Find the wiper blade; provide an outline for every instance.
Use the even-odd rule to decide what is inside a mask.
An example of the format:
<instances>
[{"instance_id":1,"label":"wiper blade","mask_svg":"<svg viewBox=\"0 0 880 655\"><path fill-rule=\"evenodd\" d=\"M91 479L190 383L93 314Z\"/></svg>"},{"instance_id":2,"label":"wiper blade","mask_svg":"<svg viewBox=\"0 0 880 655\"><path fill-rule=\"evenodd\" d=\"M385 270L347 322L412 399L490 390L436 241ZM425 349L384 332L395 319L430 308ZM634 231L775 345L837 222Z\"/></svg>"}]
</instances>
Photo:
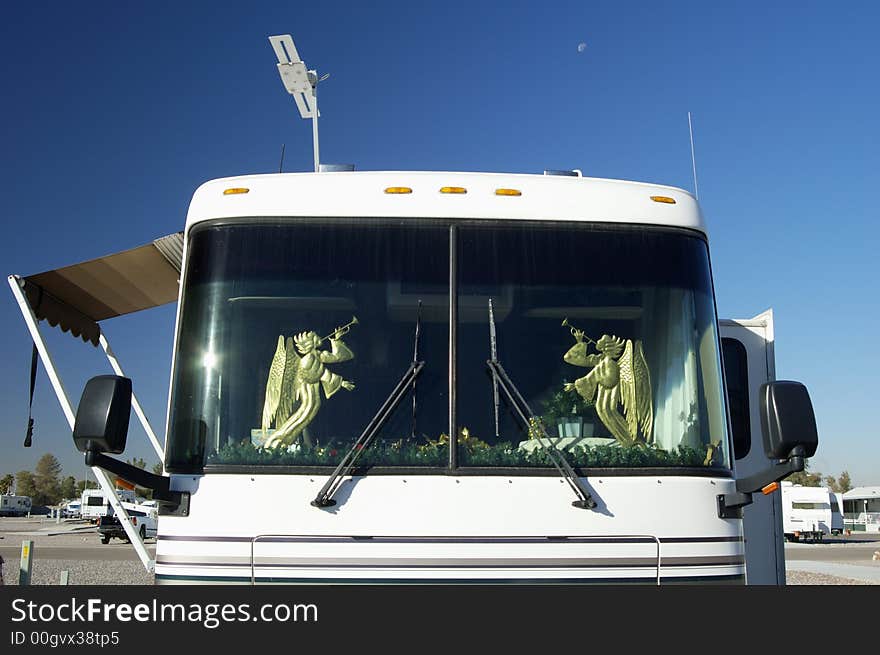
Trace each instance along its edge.
<instances>
[{"instance_id":1,"label":"wiper blade","mask_svg":"<svg viewBox=\"0 0 880 655\"><path fill-rule=\"evenodd\" d=\"M411 386L413 391L412 426L412 436L415 437L417 404L416 391L416 382L419 374L424 366L425 361L418 361L418 349L421 327L421 300L419 300L415 330L413 360L409 367L378 411L370 421L354 444L345 455L310 505L321 508L336 505L332 497L340 485L344 477L350 473L359 457L368 447L395 410Z\"/></svg>"},{"instance_id":2,"label":"wiper blade","mask_svg":"<svg viewBox=\"0 0 880 655\"><path fill-rule=\"evenodd\" d=\"M536 417L516 386L510 379L497 357L497 344L494 318L491 299L489 305L490 339L490 359L486 362L492 374L496 428L498 432L498 391L499 383L510 405L523 424L526 430L537 428L540 432L539 443L545 450L554 466L576 495L578 499L572 502L573 506L584 509L593 509L597 504L590 493L583 486L577 474L550 438L541 420Z\"/></svg>"},{"instance_id":3,"label":"wiper blade","mask_svg":"<svg viewBox=\"0 0 880 655\"><path fill-rule=\"evenodd\" d=\"M588 491L584 489L576 473L548 435L542 422L533 413L527 403L509 377L500 362L491 360L486 361L496 381L500 382L500 387L508 399L511 406L528 431L533 425L540 430L542 437L537 440L546 451L552 463L579 499L572 502L573 506L584 509L591 509L596 507L596 502Z\"/></svg>"},{"instance_id":4,"label":"wiper blade","mask_svg":"<svg viewBox=\"0 0 880 655\"><path fill-rule=\"evenodd\" d=\"M370 444L399 404L411 386L415 385L417 377L424 366L424 361L413 362L401 378L397 385L350 449L311 503L312 506L321 508L335 505L336 501L332 497L344 478L351 471L359 457Z\"/></svg>"}]
</instances>

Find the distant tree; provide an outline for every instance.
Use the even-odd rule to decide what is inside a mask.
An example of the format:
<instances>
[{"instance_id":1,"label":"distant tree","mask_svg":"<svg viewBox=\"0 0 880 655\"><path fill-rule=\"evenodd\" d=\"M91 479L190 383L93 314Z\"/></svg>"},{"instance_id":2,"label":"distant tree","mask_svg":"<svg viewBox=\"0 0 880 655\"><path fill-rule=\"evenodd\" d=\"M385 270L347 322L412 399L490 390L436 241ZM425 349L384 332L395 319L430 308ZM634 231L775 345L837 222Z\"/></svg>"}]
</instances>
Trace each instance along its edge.
<instances>
[{"instance_id":1,"label":"distant tree","mask_svg":"<svg viewBox=\"0 0 880 655\"><path fill-rule=\"evenodd\" d=\"M78 496L76 488L76 479L72 476L67 476L62 481L60 487L61 495L63 499L72 499Z\"/></svg>"},{"instance_id":2,"label":"distant tree","mask_svg":"<svg viewBox=\"0 0 880 655\"><path fill-rule=\"evenodd\" d=\"M34 482L37 494L33 498L33 503L39 505L55 505L62 499L61 488L61 483L59 478L62 468L56 457L49 452L40 458L36 465L34 473Z\"/></svg>"},{"instance_id":3,"label":"distant tree","mask_svg":"<svg viewBox=\"0 0 880 655\"><path fill-rule=\"evenodd\" d=\"M76 491L78 496L82 495L83 490L88 489L94 489L99 487L98 483L94 481L90 480L81 480L76 482Z\"/></svg>"},{"instance_id":4,"label":"distant tree","mask_svg":"<svg viewBox=\"0 0 880 655\"><path fill-rule=\"evenodd\" d=\"M36 496L37 492L33 473L29 471L19 471L15 477L15 482L16 494L18 495L31 497L32 499Z\"/></svg>"},{"instance_id":5,"label":"distant tree","mask_svg":"<svg viewBox=\"0 0 880 655\"><path fill-rule=\"evenodd\" d=\"M822 486L823 477L821 473L812 473L809 471L810 467L810 462L808 458L805 462L805 466L804 470L792 474L786 478L786 481L804 486Z\"/></svg>"},{"instance_id":6,"label":"distant tree","mask_svg":"<svg viewBox=\"0 0 880 655\"><path fill-rule=\"evenodd\" d=\"M830 476L826 476L825 481L825 485L829 487L831 491L838 493L844 493L852 489L852 484L848 471L844 471L836 478Z\"/></svg>"},{"instance_id":7,"label":"distant tree","mask_svg":"<svg viewBox=\"0 0 880 655\"><path fill-rule=\"evenodd\" d=\"M15 476L12 474L5 474L0 480L0 494L10 494L15 482Z\"/></svg>"},{"instance_id":8,"label":"distant tree","mask_svg":"<svg viewBox=\"0 0 880 655\"><path fill-rule=\"evenodd\" d=\"M164 472L164 467L162 463L161 462L156 464L152 467L152 472L157 475L162 475Z\"/></svg>"}]
</instances>

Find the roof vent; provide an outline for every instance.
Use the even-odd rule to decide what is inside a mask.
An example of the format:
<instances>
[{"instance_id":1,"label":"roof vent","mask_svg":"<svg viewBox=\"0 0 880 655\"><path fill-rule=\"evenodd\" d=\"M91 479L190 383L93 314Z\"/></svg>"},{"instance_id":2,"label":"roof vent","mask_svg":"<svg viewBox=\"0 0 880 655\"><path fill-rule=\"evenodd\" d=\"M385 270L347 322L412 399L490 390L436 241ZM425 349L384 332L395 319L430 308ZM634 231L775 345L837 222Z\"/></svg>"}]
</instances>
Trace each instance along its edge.
<instances>
[{"instance_id":1,"label":"roof vent","mask_svg":"<svg viewBox=\"0 0 880 655\"><path fill-rule=\"evenodd\" d=\"M325 164L321 163L323 164L319 164L319 172L350 172L355 170L355 164Z\"/></svg>"},{"instance_id":2,"label":"roof vent","mask_svg":"<svg viewBox=\"0 0 880 655\"><path fill-rule=\"evenodd\" d=\"M577 177L582 177L582 171L578 169L566 170L548 170L544 169L544 175L564 176Z\"/></svg>"}]
</instances>

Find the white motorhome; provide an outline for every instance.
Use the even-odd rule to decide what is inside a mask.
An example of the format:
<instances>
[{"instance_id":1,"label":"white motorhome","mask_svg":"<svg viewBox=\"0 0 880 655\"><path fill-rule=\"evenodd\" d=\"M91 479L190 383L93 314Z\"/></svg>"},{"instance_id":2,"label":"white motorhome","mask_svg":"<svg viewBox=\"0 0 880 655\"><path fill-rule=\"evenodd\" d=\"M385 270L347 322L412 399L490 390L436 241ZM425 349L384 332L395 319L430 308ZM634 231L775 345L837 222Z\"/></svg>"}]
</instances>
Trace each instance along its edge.
<instances>
[{"instance_id":1,"label":"white motorhome","mask_svg":"<svg viewBox=\"0 0 880 655\"><path fill-rule=\"evenodd\" d=\"M80 517L89 520L93 522L97 522L99 518L108 514L111 505L110 500L111 495L102 489L84 489L81 495L80 506ZM126 489L118 489L116 490L120 500L128 502L135 502L135 496L134 492Z\"/></svg>"},{"instance_id":2,"label":"white motorhome","mask_svg":"<svg viewBox=\"0 0 880 655\"><path fill-rule=\"evenodd\" d=\"M772 316L718 326L711 273L709 237L700 207L689 192L668 186L584 177L578 172L539 175L461 172L354 171L252 175L213 180L195 190L182 232L129 251L52 271L8 280L86 461L105 490L110 472L152 490L161 507L155 561L127 520L121 525L158 583L578 583L627 582L784 583L781 545L772 538L773 507L756 493L795 470L815 451L817 440L811 404L802 384L772 381ZM163 445L144 416L99 321L178 300L166 433ZM40 318L104 349L115 374L90 379L74 412L39 331ZM129 409L134 408L167 473L157 477L108 456L124 452ZM560 416L543 415L544 402L568 393L576 425L593 424L590 433L553 430ZM743 368L725 381L721 336L742 346ZM736 436L727 405L731 388L738 394ZM749 345L768 330L760 348ZM117 516L126 509L111 496Z\"/></svg>"},{"instance_id":3,"label":"white motorhome","mask_svg":"<svg viewBox=\"0 0 880 655\"><path fill-rule=\"evenodd\" d=\"M825 536L831 534L832 524L831 495L828 487L814 487L798 485L783 481L781 485L781 497L783 509L783 531L786 539L791 541L808 540L820 540Z\"/></svg>"},{"instance_id":4,"label":"white motorhome","mask_svg":"<svg viewBox=\"0 0 880 655\"><path fill-rule=\"evenodd\" d=\"M25 496L9 494L2 494L0 497L0 516L25 516L30 513L32 505L32 500L29 496Z\"/></svg>"}]
</instances>

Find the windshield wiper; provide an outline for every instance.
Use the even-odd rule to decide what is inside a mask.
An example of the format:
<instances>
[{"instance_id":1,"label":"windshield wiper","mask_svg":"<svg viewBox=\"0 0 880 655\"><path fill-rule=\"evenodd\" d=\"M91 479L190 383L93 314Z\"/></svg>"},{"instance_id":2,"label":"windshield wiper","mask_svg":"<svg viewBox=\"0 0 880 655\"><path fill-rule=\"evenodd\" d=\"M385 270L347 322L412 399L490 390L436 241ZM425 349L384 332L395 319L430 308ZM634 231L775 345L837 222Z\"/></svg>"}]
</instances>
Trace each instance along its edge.
<instances>
[{"instance_id":1,"label":"windshield wiper","mask_svg":"<svg viewBox=\"0 0 880 655\"><path fill-rule=\"evenodd\" d=\"M331 475L310 505L321 508L337 505L332 497L342 483L343 478L349 474L359 457L368 447L395 410L408 391L412 386L414 396L412 432L415 432L416 402L415 398L416 382L418 376L425 364L425 361L417 361L421 314L421 302L420 300L415 332L415 344L412 362L393 390Z\"/></svg>"},{"instance_id":2,"label":"windshield wiper","mask_svg":"<svg viewBox=\"0 0 880 655\"><path fill-rule=\"evenodd\" d=\"M494 316L490 298L489 305L490 339L490 359L486 361L493 379L496 426L498 421L498 399L497 390L499 386L507 398L510 405L526 429L538 429L540 433L538 440L549 456L551 462L579 499L572 502L572 506L584 509L593 509L597 503L583 486L575 471L550 438L541 420L537 418L515 385L510 379L497 357Z\"/></svg>"}]
</instances>

